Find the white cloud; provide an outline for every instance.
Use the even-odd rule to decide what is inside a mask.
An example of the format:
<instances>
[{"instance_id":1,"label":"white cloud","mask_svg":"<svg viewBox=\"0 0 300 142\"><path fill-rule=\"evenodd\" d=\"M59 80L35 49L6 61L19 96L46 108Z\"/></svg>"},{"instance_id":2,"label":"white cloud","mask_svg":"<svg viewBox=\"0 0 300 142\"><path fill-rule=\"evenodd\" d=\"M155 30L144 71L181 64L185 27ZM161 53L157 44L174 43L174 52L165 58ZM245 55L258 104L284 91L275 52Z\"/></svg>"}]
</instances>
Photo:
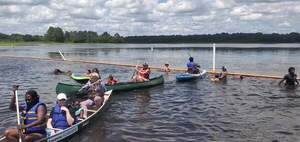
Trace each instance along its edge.
<instances>
[{"instance_id":1,"label":"white cloud","mask_svg":"<svg viewBox=\"0 0 300 142\"><path fill-rule=\"evenodd\" d=\"M28 5L33 5L44 4L48 2L48 0L0 0L0 5L13 5L11 4L18 5L25 5L23 4Z\"/></svg>"},{"instance_id":2,"label":"white cloud","mask_svg":"<svg viewBox=\"0 0 300 142\"><path fill-rule=\"evenodd\" d=\"M233 0L215 0L214 6L218 8L222 8L220 9L225 8L229 8L233 6L234 4L235 6L235 1Z\"/></svg>"},{"instance_id":3,"label":"white cloud","mask_svg":"<svg viewBox=\"0 0 300 142\"><path fill-rule=\"evenodd\" d=\"M260 13L257 13L252 9L245 5L242 6L238 7L236 7L229 13L232 15L237 16L242 20L256 20L262 17L264 15Z\"/></svg>"},{"instance_id":4,"label":"white cloud","mask_svg":"<svg viewBox=\"0 0 300 142\"><path fill-rule=\"evenodd\" d=\"M279 26L284 27L290 27L291 25L289 22L285 21L283 22L278 24Z\"/></svg>"},{"instance_id":5,"label":"white cloud","mask_svg":"<svg viewBox=\"0 0 300 142\"><path fill-rule=\"evenodd\" d=\"M294 0L0 0L0 32L9 33L18 33L41 34L45 33L49 25L61 27L66 30L91 30L101 33L105 31L113 33L117 32L122 35L185 34L195 34L223 32L284 32L300 32L299 22L300 14L300 1Z\"/></svg>"},{"instance_id":6,"label":"white cloud","mask_svg":"<svg viewBox=\"0 0 300 142\"><path fill-rule=\"evenodd\" d=\"M170 12L177 13L186 12L190 12L195 11L197 7L196 6L192 1L187 1L189 0L185 1L173 0L169 0L164 3L162 3L158 4L157 9L158 11L167 13Z\"/></svg>"},{"instance_id":7,"label":"white cloud","mask_svg":"<svg viewBox=\"0 0 300 142\"><path fill-rule=\"evenodd\" d=\"M24 18L29 22L48 22L56 18L56 16L55 11L54 11L51 9L45 6L37 5L39 6L34 6L30 8L26 17Z\"/></svg>"}]
</instances>

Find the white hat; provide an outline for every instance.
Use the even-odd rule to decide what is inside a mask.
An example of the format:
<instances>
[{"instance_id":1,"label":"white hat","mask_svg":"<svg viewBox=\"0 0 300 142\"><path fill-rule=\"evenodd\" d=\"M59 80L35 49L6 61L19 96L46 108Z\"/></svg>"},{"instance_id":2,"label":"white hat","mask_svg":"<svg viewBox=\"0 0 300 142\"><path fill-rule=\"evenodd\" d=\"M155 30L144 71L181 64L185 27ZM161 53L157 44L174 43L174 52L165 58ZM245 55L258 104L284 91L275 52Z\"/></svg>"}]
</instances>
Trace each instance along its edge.
<instances>
[{"instance_id":1,"label":"white hat","mask_svg":"<svg viewBox=\"0 0 300 142\"><path fill-rule=\"evenodd\" d=\"M65 93L59 93L57 96L57 100L62 100L63 99L67 100L67 97Z\"/></svg>"}]
</instances>

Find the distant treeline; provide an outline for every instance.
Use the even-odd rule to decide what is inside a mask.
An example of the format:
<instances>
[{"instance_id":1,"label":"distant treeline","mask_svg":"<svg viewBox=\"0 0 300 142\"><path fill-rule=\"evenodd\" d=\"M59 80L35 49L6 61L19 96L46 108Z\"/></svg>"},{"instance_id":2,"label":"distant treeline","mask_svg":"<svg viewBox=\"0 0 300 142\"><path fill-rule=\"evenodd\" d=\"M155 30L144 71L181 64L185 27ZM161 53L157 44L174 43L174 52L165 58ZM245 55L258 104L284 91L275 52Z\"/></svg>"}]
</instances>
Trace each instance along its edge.
<instances>
[{"instance_id":1,"label":"distant treeline","mask_svg":"<svg viewBox=\"0 0 300 142\"><path fill-rule=\"evenodd\" d=\"M33 35L25 34L27 35L17 34L13 34L9 35L1 33L0 34L0 41L5 42L36 42L34 41L41 42L45 42L74 43L123 43L125 42L123 37L122 37L117 33L112 36L107 32L105 32L99 36L97 32L89 31L64 31L59 27L49 27L45 35L43 36Z\"/></svg>"},{"instance_id":2,"label":"distant treeline","mask_svg":"<svg viewBox=\"0 0 300 142\"><path fill-rule=\"evenodd\" d=\"M44 42L79 43L300 43L300 34L295 32L286 34L280 34L274 33L270 34L256 33L227 33L213 34L191 35L169 35L147 36L131 36L123 37L116 33L113 35L111 35L107 32L105 32L100 35L96 32L90 31L65 31L59 27L49 27L49 28L44 36L34 35L24 34L26 35L18 34L13 34L9 35L0 33L0 41L9 42L22 42L20 41L29 42L35 42L33 41Z\"/></svg>"},{"instance_id":3,"label":"distant treeline","mask_svg":"<svg viewBox=\"0 0 300 142\"><path fill-rule=\"evenodd\" d=\"M300 35L299 33L279 34L275 33L271 34L255 33L231 33L233 34L225 33L222 33L218 34L214 34L192 35L172 35L150 36L129 36L124 38L126 43L300 43Z\"/></svg>"}]
</instances>

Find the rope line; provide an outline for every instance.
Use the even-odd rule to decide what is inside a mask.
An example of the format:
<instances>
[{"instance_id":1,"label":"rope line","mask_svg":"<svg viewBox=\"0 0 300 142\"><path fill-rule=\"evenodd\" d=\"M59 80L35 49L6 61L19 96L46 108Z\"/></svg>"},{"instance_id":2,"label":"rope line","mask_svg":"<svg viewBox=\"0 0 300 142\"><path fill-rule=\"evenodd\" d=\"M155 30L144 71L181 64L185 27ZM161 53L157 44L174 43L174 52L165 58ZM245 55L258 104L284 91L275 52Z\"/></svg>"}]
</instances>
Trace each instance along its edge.
<instances>
[{"instance_id":1,"label":"rope line","mask_svg":"<svg viewBox=\"0 0 300 142\"><path fill-rule=\"evenodd\" d=\"M67 59L65 60L48 58L44 57L38 57L14 56L0 56L1 57L13 58L22 59L40 60L49 61L56 61L72 63L77 63L94 64L112 65L115 66L132 67L136 67L136 65L130 64L125 64L108 62L98 61L93 61L75 60L71 60ZM228 75L236 76L253 77L261 78L276 79L281 79L283 78L279 76L269 75L254 74L248 73L228 73ZM170 68L172 71L176 71L183 72L187 70L184 68ZM161 71L162 67L153 66L149 66L152 67L150 68L156 70ZM210 74L215 74L220 72L213 72L212 70L210 71L206 71Z\"/></svg>"}]
</instances>

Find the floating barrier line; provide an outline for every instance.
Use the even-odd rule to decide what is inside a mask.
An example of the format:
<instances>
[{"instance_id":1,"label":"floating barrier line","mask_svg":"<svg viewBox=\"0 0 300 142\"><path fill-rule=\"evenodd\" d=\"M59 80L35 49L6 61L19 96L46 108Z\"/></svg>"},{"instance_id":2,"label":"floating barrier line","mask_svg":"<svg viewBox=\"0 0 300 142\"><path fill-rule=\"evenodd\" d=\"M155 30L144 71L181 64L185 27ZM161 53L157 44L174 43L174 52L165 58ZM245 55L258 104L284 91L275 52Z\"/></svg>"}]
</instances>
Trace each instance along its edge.
<instances>
[{"instance_id":1,"label":"floating barrier line","mask_svg":"<svg viewBox=\"0 0 300 142\"><path fill-rule=\"evenodd\" d=\"M78 63L95 64L111 65L115 66L132 67L136 67L136 65L130 64L112 63L112 62L94 61L75 60L73 60L66 59L66 60L57 59L42 57L35 57L17 56L0 56L1 57L13 58L24 59L38 60L53 61L59 61L73 63ZM277 79L281 79L283 78L279 76L265 75L254 74L246 73L228 73L228 75L236 76L253 77L260 78ZM170 68L172 71L176 71L183 72L187 70L184 68ZM158 70L158 71L162 71L162 67L150 66L152 70L153 69ZM210 71L206 71L210 74L215 74L219 72Z\"/></svg>"}]
</instances>

